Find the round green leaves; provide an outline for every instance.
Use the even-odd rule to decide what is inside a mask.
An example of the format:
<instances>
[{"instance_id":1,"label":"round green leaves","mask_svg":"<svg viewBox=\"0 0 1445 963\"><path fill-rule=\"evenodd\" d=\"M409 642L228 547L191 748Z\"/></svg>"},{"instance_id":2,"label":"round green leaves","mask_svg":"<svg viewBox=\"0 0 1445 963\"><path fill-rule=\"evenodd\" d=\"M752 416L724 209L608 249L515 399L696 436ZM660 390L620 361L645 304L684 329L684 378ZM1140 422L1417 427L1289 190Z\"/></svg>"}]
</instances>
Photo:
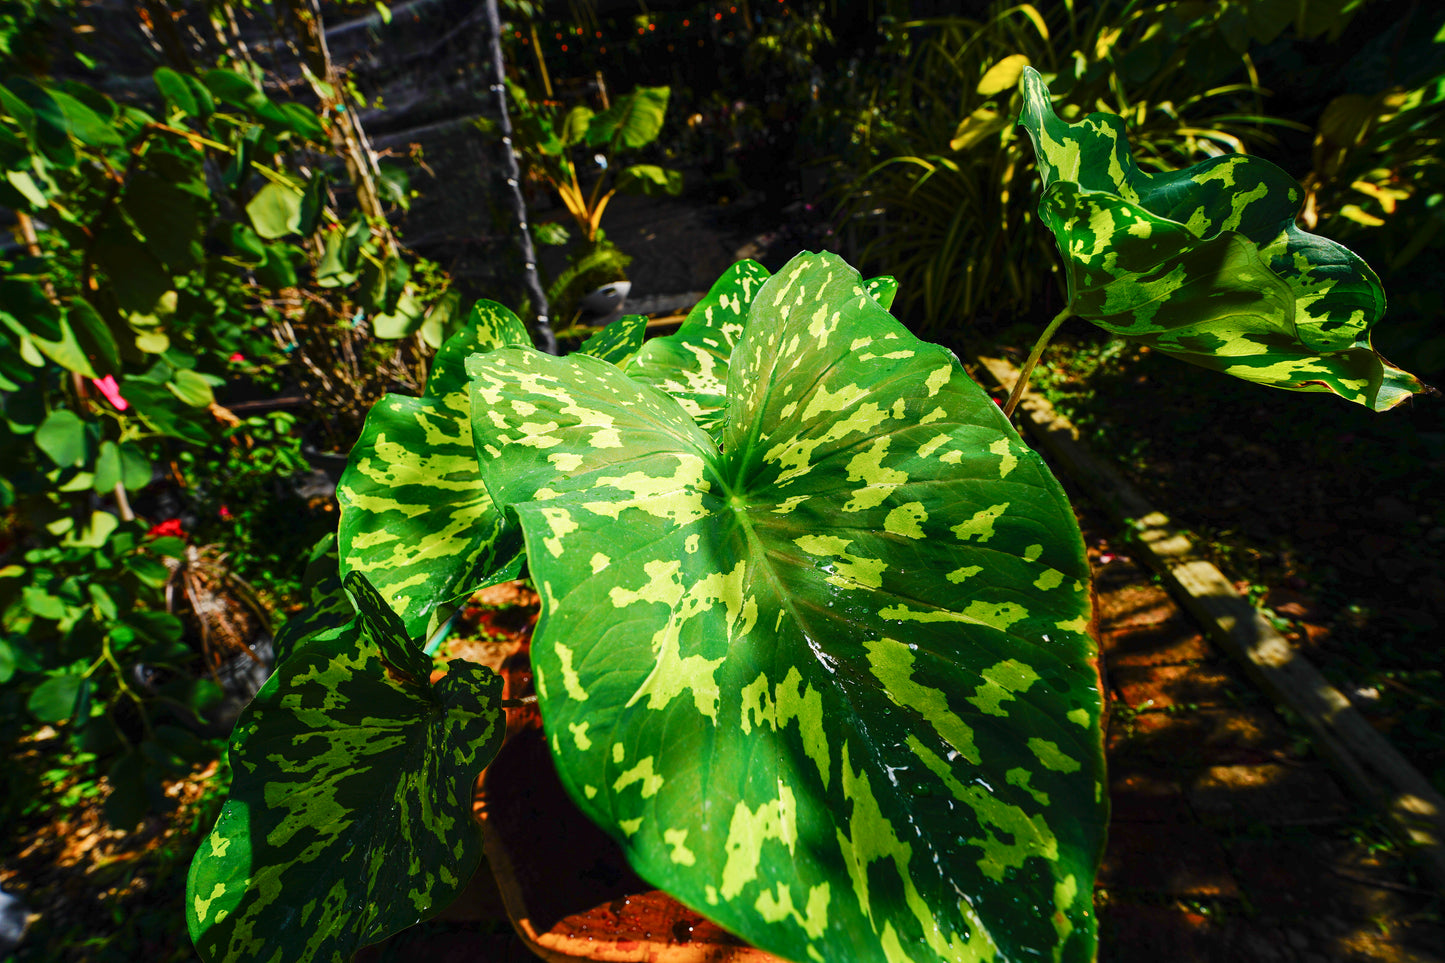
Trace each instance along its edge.
<instances>
[{"instance_id":1,"label":"round green leaves","mask_svg":"<svg viewBox=\"0 0 1445 963\"><path fill-rule=\"evenodd\" d=\"M1298 391L1326 391L1381 411L1425 388L1415 377L1384 362L1371 348L1369 332L1385 311L1384 294L1375 275L1362 260L1338 243L1300 230L1293 222L1303 196L1299 184L1270 162L1250 155L1222 155L1181 171L1149 174L1135 165L1121 118L1095 113L1072 125L1054 115L1046 85L1036 70L1025 68L1022 83L1024 107L1019 121L1033 141L1044 186L1039 215L1054 233L1065 262L1072 312L1114 333L1133 338L1186 361L1261 384Z\"/></svg>"},{"instance_id":2,"label":"round green leaves","mask_svg":"<svg viewBox=\"0 0 1445 963\"><path fill-rule=\"evenodd\" d=\"M545 603L532 651L546 729L565 784L579 806L620 840L641 875L763 948L793 960L1091 959L1095 942L1090 896L1105 824L1098 685L1088 621L1087 573L1076 523L1058 485L947 351L914 338L871 297L859 276L833 255L802 255L758 289L727 369L727 417L718 444L676 400L596 360L502 350L473 360L473 430L488 491L525 531L530 569Z\"/></svg>"}]
</instances>

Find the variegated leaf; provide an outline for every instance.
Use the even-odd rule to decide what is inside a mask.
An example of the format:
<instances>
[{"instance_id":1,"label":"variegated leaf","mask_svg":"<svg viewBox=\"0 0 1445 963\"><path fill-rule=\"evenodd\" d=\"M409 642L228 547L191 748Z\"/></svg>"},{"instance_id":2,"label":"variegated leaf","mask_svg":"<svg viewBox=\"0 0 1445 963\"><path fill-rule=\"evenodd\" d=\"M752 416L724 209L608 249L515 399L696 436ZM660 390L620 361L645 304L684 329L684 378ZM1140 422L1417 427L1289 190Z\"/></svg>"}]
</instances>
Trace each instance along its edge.
<instances>
[{"instance_id":1,"label":"variegated leaf","mask_svg":"<svg viewBox=\"0 0 1445 963\"><path fill-rule=\"evenodd\" d=\"M500 678L483 666L457 661L436 685L390 671L382 652L409 664L426 661L372 591L364 591L363 614L308 637L280 666L239 719L231 744L233 779L228 802L191 863L186 902L190 935L205 961L346 961L364 944L378 941L445 907L456 897L480 862L482 840L470 812L476 775L498 751L504 734Z\"/></svg>"},{"instance_id":2,"label":"variegated leaf","mask_svg":"<svg viewBox=\"0 0 1445 963\"><path fill-rule=\"evenodd\" d=\"M673 396L703 429L716 436L720 435L727 406L728 363L735 345L741 338L752 299L770 272L755 261L745 260L733 264L693 308L675 334L650 340L623 368L633 379L659 388Z\"/></svg>"},{"instance_id":3,"label":"variegated leaf","mask_svg":"<svg viewBox=\"0 0 1445 963\"><path fill-rule=\"evenodd\" d=\"M866 291L885 309L890 309L899 287L897 279L891 276L879 276L866 280L865 285Z\"/></svg>"},{"instance_id":4,"label":"variegated leaf","mask_svg":"<svg viewBox=\"0 0 1445 963\"><path fill-rule=\"evenodd\" d=\"M468 379L464 369L465 359L472 354L509 346L531 346L532 342L524 324L512 311L499 303L487 300L479 300L473 305L467 324L444 342L434 358L424 394L428 397L444 397L458 390L465 392Z\"/></svg>"},{"instance_id":5,"label":"variegated leaf","mask_svg":"<svg viewBox=\"0 0 1445 963\"><path fill-rule=\"evenodd\" d=\"M290 617L276 634L273 643L273 664L279 664L305 639L322 631L337 628L352 620L357 611L344 591L340 573L336 534L332 533L319 540L310 551L303 579L303 594L307 602L302 611Z\"/></svg>"},{"instance_id":6,"label":"variegated leaf","mask_svg":"<svg viewBox=\"0 0 1445 963\"><path fill-rule=\"evenodd\" d=\"M596 357L620 366L636 355L643 345L646 329L646 316L638 314L622 316L594 334L580 346L577 353Z\"/></svg>"},{"instance_id":7,"label":"variegated leaf","mask_svg":"<svg viewBox=\"0 0 1445 963\"><path fill-rule=\"evenodd\" d=\"M343 572L364 572L402 619L412 637L434 629L440 606L476 589L517 554L516 540L503 537L503 523L481 481L472 438L465 358L504 346L532 346L524 326L511 311L494 302L480 301L474 308L468 325L448 339L436 356L423 398L388 394L374 405L336 489L341 509L339 540Z\"/></svg>"},{"instance_id":8,"label":"variegated leaf","mask_svg":"<svg viewBox=\"0 0 1445 963\"><path fill-rule=\"evenodd\" d=\"M674 399L593 360L506 350L471 360L479 451L507 456L483 461L488 488L521 522L543 606L532 653L546 731L564 783L578 805L617 838L641 876L764 949L795 961L1092 960L1095 938L1091 891L1105 828L1099 686L1088 622L1087 568L1076 523L1059 485L947 350L917 340L868 295L857 273L833 255L801 255L759 289L729 370L730 409L720 448Z\"/></svg>"},{"instance_id":9,"label":"variegated leaf","mask_svg":"<svg viewBox=\"0 0 1445 963\"><path fill-rule=\"evenodd\" d=\"M1369 331L1384 313L1385 298L1376 276L1358 256L1336 242L1299 230L1294 221L1304 194L1298 184L1275 165L1251 155L1222 155L1180 171L1150 174L1135 165L1122 119L1097 112L1072 125L1055 116L1046 87L1038 72L1026 67L1021 85L1024 103L1020 121L1033 141L1044 186L1039 215L1055 234L1065 263L1072 312L1108 330L1146 343L1177 358L1257 383L1297 391L1328 391L1376 410L1386 410L1425 387L1413 376L1384 362L1371 348Z\"/></svg>"}]
</instances>

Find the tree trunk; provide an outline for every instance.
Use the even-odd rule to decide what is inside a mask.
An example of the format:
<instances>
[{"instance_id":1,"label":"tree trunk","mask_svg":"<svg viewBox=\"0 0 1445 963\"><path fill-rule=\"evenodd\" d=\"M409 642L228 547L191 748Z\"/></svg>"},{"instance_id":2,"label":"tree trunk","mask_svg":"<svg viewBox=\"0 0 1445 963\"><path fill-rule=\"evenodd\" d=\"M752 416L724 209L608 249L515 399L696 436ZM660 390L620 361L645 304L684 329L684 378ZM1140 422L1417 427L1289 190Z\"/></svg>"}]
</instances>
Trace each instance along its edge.
<instances>
[{"instance_id":1,"label":"tree trunk","mask_svg":"<svg viewBox=\"0 0 1445 963\"><path fill-rule=\"evenodd\" d=\"M556 339L550 324L548 301L537 272L536 257L520 181L521 176L513 143L513 131L508 107L500 20L497 0L485 0L493 80L490 89L494 97L502 143L502 166L519 229L519 239L524 266L524 284L536 312L534 335L541 349L550 354L557 354Z\"/></svg>"}]
</instances>

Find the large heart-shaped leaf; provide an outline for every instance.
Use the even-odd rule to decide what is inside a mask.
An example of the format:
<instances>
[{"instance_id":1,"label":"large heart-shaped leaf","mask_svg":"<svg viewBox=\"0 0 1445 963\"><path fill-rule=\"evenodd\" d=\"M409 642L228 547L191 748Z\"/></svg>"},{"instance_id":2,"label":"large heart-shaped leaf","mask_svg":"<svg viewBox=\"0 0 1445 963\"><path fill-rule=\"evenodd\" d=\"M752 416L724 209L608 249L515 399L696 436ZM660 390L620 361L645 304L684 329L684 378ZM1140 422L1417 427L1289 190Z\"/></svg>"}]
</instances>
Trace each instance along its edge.
<instances>
[{"instance_id":1,"label":"large heart-shaped leaf","mask_svg":"<svg viewBox=\"0 0 1445 963\"><path fill-rule=\"evenodd\" d=\"M1328 391L1380 411L1425 388L1415 377L1384 362L1371 348L1369 330L1384 313L1385 299L1377 278L1361 259L1340 244L1298 229L1294 221L1304 194L1298 184L1276 165L1250 155L1221 155L1180 171L1150 174L1135 165L1121 118L1097 112L1072 125L1054 115L1045 83L1035 70L1024 68L1022 124L1033 141L1044 186L1039 215L1054 233L1064 258L1072 312L1112 332L1138 340L1178 358L1257 383L1298 391Z\"/></svg>"},{"instance_id":2,"label":"large heart-shaped leaf","mask_svg":"<svg viewBox=\"0 0 1445 963\"><path fill-rule=\"evenodd\" d=\"M717 436L721 433L727 406L728 365L734 348L742 336L753 298L769 275L767 269L753 260L737 261L720 276L704 298L690 310L683 324L671 335L650 340L623 367L634 380L653 385L673 396L703 429Z\"/></svg>"},{"instance_id":3,"label":"large heart-shaped leaf","mask_svg":"<svg viewBox=\"0 0 1445 963\"><path fill-rule=\"evenodd\" d=\"M186 901L189 933L206 961L306 960L346 962L364 944L378 941L445 907L460 892L481 859L481 839L471 813L474 779L500 747L504 731L500 678L484 666L458 661L435 686L389 663L400 661L413 668L428 661L359 576L347 580L359 592L360 616L307 638L277 670L239 719L230 748L234 775L229 799L191 864Z\"/></svg>"},{"instance_id":4,"label":"large heart-shaped leaf","mask_svg":"<svg viewBox=\"0 0 1445 963\"><path fill-rule=\"evenodd\" d=\"M473 359L474 430L482 460L488 489L525 530L530 569L545 603L532 654L546 731L564 783L577 804L618 839L640 875L764 949L793 960L1093 959L1091 892L1105 825L1099 695L1081 536L1059 485L947 351L916 339L866 293L861 278L834 255L801 255L759 290L727 376L731 407L720 448L674 399L596 361L506 350Z\"/></svg>"},{"instance_id":5,"label":"large heart-shaped leaf","mask_svg":"<svg viewBox=\"0 0 1445 963\"><path fill-rule=\"evenodd\" d=\"M339 543L343 572L364 572L401 617L410 635L426 634L433 626L438 606L476 589L515 554L516 544L502 537L502 521L482 483L472 436L470 403L464 366L466 356L506 346L532 346L524 326L510 310L493 302L481 301L474 307L468 325L448 339L435 358L424 396L386 395L373 406L336 489L340 506Z\"/></svg>"}]
</instances>

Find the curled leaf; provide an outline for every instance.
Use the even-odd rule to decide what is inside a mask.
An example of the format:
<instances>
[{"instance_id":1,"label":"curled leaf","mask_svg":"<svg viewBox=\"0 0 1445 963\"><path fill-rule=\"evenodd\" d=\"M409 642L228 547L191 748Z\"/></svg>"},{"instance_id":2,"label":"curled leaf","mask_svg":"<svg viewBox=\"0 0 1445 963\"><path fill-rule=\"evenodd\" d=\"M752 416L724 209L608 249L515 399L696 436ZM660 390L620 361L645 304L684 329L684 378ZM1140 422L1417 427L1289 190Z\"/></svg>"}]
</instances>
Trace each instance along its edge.
<instances>
[{"instance_id":1,"label":"curled leaf","mask_svg":"<svg viewBox=\"0 0 1445 963\"><path fill-rule=\"evenodd\" d=\"M1180 171L1149 174L1135 164L1121 118L1097 112L1072 125L1056 117L1041 75L1026 67L1022 82L1024 105L1019 122L1033 141L1044 186L1039 215L1054 233L1064 259L1072 312L1109 331L1141 341L1177 358L1253 382L1294 391L1327 391L1376 410L1386 410L1425 388L1414 376L1385 363L1371 347L1369 331L1384 313L1385 296L1376 276L1361 258L1338 243L1300 230L1294 222L1304 192L1288 174L1258 156L1233 154L1216 157Z\"/></svg>"}]
</instances>

